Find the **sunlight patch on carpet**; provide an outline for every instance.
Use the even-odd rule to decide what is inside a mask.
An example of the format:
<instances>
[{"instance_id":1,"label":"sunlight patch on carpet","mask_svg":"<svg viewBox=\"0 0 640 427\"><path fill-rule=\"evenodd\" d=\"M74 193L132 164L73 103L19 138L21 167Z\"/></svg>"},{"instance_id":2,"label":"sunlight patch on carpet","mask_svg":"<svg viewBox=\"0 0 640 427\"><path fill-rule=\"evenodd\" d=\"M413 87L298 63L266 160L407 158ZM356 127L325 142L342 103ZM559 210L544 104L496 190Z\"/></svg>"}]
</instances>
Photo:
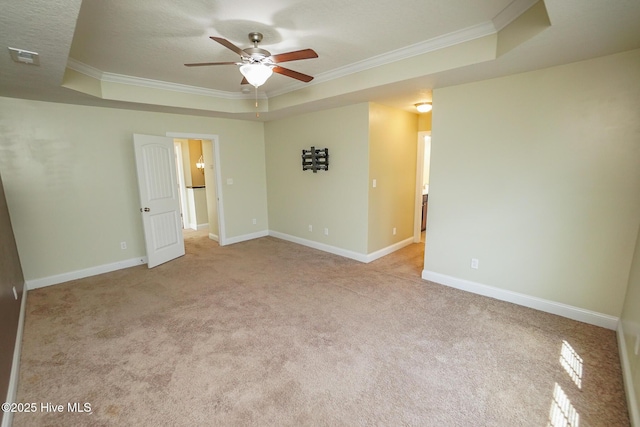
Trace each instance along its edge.
<instances>
[{"instance_id":1,"label":"sunlight patch on carpet","mask_svg":"<svg viewBox=\"0 0 640 427\"><path fill-rule=\"evenodd\" d=\"M583 359L578 354L567 341L563 340L560 359L560 363L576 385L580 390L582 387Z\"/></svg>"},{"instance_id":2,"label":"sunlight patch on carpet","mask_svg":"<svg viewBox=\"0 0 640 427\"><path fill-rule=\"evenodd\" d=\"M560 386L555 382L554 392L547 427L579 427L579 415L567 396Z\"/></svg>"}]
</instances>

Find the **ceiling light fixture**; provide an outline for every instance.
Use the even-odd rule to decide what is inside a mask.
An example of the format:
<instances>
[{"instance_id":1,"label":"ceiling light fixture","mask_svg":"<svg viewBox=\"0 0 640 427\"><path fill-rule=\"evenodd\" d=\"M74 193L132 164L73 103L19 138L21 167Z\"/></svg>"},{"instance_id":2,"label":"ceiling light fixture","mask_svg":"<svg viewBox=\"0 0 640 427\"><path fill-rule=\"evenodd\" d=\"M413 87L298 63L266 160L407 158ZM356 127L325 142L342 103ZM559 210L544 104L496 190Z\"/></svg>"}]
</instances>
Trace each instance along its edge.
<instances>
[{"instance_id":1,"label":"ceiling light fixture","mask_svg":"<svg viewBox=\"0 0 640 427\"><path fill-rule=\"evenodd\" d=\"M419 113L424 113L428 112L432 110L432 103L430 102L424 102L420 103L416 103L415 106L416 108Z\"/></svg>"},{"instance_id":2,"label":"ceiling light fixture","mask_svg":"<svg viewBox=\"0 0 640 427\"><path fill-rule=\"evenodd\" d=\"M197 170L198 169L200 169L204 173L205 164L203 158L203 156L201 155L196 163Z\"/></svg>"},{"instance_id":3,"label":"ceiling light fixture","mask_svg":"<svg viewBox=\"0 0 640 427\"><path fill-rule=\"evenodd\" d=\"M239 69L242 74L252 86L256 87L256 88L264 84L267 80L273 73L272 67L261 63L249 63L240 65Z\"/></svg>"}]
</instances>

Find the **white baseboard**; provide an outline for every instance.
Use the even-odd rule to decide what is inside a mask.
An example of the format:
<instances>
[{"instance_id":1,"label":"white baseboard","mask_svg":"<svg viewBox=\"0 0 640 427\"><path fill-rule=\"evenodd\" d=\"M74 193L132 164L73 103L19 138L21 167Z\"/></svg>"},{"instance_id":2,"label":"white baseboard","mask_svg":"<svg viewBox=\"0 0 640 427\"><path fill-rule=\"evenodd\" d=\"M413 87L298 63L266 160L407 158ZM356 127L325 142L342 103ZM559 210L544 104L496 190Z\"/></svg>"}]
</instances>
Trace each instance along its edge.
<instances>
[{"instance_id":1,"label":"white baseboard","mask_svg":"<svg viewBox=\"0 0 640 427\"><path fill-rule=\"evenodd\" d=\"M52 276L37 279L27 280L26 285L27 289L31 290L79 279L118 270L144 264L147 264L147 257L145 256L121 261L114 263L102 265Z\"/></svg>"},{"instance_id":2,"label":"white baseboard","mask_svg":"<svg viewBox=\"0 0 640 427\"><path fill-rule=\"evenodd\" d=\"M316 242L287 234L277 231L269 230L269 236L295 243L315 249L348 258L354 259L361 262L369 262L366 255L346 249L339 248L335 246L328 245L324 243Z\"/></svg>"},{"instance_id":3,"label":"white baseboard","mask_svg":"<svg viewBox=\"0 0 640 427\"><path fill-rule=\"evenodd\" d=\"M305 239L272 230L269 230L269 235L273 237L288 241L330 253L359 261L367 264L367 255L329 245L318 242Z\"/></svg>"},{"instance_id":4,"label":"white baseboard","mask_svg":"<svg viewBox=\"0 0 640 427\"><path fill-rule=\"evenodd\" d=\"M237 236L224 239L224 245L239 243L245 241L251 240L269 235L269 233L266 229L258 232Z\"/></svg>"},{"instance_id":5,"label":"white baseboard","mask_svg":"<svg viewBox=\"0 0 640 427\"><path fill-rule=\"evenodd\" d=\"M378 259L394 252L414 243L413 236L404 240L372 253L366 255L366 263L368 263Z\"/></svg>"},{"instance_id":6,"label":"white baseboard","mask_svg":"<svg viewBox=\"0 0 640 427\"><path fill-rule=\"evenodd\" d=\"M624 335L624 327L623 322L619 322L616 332L621 363L622 368L623 380L631 425L633 427L640 427L640 411L638 407L634 386L632 370L631 369L631 362L628 360L626 342Z\"/></svg>"},{"instance_id":7,"label":"white baseboard","mask_svg":"<svg viewBox=\"0 0 640 427\"><path fill-rule=\"evenodd\" d=\"M326 252L352 259L365 263L369 263L409 245L413 243L413 237L404 240L372 253L368 254L363 254L337 247L279 232L271 230L269 230L269 235L277 238L299 244Z\"/></svg>"},{"instance_id":8,"label":"white baseboard","mask_svg":"<svg viewBox=\"0 0 640 427\"><path fill-rule=\"evenodd\" d=\"M197 231L203 230L209 228L209 224L207 223L202 224L190 223L189 226L190 229Z\"/></svg>"},{"instance_id":9,"label":"white baseboard","mask_svg":"<svg viewBox=\"0 0 640 427\"><path fill-rule=\"evenodd\" d=\"M219 236L215 234L211 233L209 233L209 238L214 241L219 242Z\"/></svg>"},{"instance_id":10,"label":"white baseboard","mask_svg":"<svg viewBox=\"0 0 640 427\"><path fill-rule=\"evenodd\" d=\"M616 330L620 318L548 300L490 286L426 270L423 270L422 275L423 279L462 290L531 308L565 317L571 319L613 330Z\"/></svg>"},{"instance_id":11,"label":"white baseboard","mask_svg":"<svg viewBox=\"0 0 640 427\"><path fill-rule=\"evenodd\" d=\"M20 362L22 342L26 310L26 302L28 290L26 284L23 287L22 298L20 308L19 320L16 335L10 378L6 399L3 401L6 402L12 403L16 402L16 398L18 386ZM5 412L2 419L1 427L9 427L12 425L13 417L13 412Z\"/></svg>"}]
</instances>

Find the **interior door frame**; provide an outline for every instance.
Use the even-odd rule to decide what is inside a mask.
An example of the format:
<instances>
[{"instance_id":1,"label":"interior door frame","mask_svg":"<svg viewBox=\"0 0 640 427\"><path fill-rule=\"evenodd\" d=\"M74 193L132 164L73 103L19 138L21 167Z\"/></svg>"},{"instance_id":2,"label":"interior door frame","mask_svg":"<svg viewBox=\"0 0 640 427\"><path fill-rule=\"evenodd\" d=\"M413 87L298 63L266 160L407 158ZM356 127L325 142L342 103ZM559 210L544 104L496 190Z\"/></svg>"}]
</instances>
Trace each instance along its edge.
<instances>
[{"instance_id":1,"label":"interior door frame","mask_svg":"<svg viewBox=\"0 0 640 427\"><path fill-rule=\"evenodd\" d=\"M182 149L181 144L174 141L174 150L176 154L176 165L178 173L178 182L180 195L181 205L182 225L184 229L188 228L187 208L186 195L186 188L184 178L184 169L183 164Z\"/></svg>"},{"instance_id":2,"label":"interior door frame","mask_svg":"<svg viewBox=\"0 0 640 427\"><path fill-rule=\"evenodd\" d=\"M216 185L216 189L217 203L216 203L218 222L218 244L223 247L226 243L226 234L223 201L221 164L220 153L219 136L214 134L201 134L181 132L166 132L166 137L184 139L212 140L214 166Z\"/></svg>"},{"instance_id":3,"label":"interior door frame","mask_svg":"<svg viewBox=\"0 0 640 427\"><path fill-rule=\"evenodd\" d=\"M421 239L422 200L422 190L424 170L425 164L424 160L425 150L425 136L431 136L431 131L423 131L418 132L417 141L417 152L416 175L415 198L414 221L414 243L420 243Z\"/></svg>"}]
</instances>

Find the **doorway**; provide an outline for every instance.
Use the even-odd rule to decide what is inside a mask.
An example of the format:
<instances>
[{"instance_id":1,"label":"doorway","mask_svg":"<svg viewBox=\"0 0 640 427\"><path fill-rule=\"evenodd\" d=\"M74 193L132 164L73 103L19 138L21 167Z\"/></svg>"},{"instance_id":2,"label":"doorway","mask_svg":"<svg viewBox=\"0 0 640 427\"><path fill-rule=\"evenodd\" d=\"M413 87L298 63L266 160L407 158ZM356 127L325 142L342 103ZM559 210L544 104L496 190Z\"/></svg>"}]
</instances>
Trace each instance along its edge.
<instances>
[{"instance_id":1,"label":"doorway","mask_svg":"<svg viewBox=\"0 0 640 427\"><path fill-rule=\"evenodd\" d=\"M426 238L426 224L428 207L429 187L430 162L431 146L431 131L418 132L417 152L416 181L414 223L414 243L424 243Z\"/></svg>"},{"instance_id":2,"label":"doorway","mask_svg":"<svg viewBox=\"0 0 640 427\"><path fill-rule=\"evenodd\" d=\"M167 136L174 138L174 142L180 145L180 156L176 156L176 159L183 159L177 167L182 169L184 179L181 185L181 190L185 195L185 201L182 208L185 217L184 226L185 230L203 231L208 225L208 232L209 238L218 242L222 247L225 243L225 235L220 178L220 153L217 135L204 134L172 133L167 132Z\"/></svg>"}]
</instances>

